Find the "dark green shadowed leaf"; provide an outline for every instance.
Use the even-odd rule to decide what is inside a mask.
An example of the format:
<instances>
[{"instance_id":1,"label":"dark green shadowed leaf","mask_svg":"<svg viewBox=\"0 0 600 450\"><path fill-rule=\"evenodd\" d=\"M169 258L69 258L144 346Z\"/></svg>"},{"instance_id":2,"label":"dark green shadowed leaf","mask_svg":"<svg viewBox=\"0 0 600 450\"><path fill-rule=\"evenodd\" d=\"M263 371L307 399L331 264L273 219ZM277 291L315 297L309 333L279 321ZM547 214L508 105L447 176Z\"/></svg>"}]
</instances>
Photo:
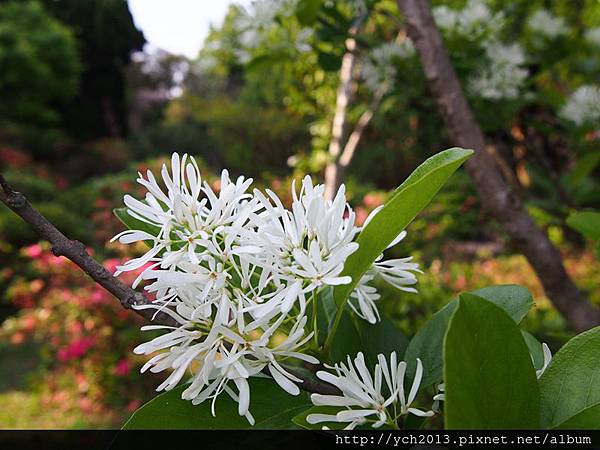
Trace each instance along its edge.
<instances>
[{"instance_id":1,"label":"dark green shadowed leaf","mask_svg":"<svg viewBox=\"0 0 600 450\"><path fill-rule=\"evenodd\" d=\"M403 358L409 341L407 337L399 330L394 325L389 319L383 317L380 321L375 324L370 324L364 320L360 320L359 325L359 333L361 341L362 349L369 367L374 367L377 362L377 355L382 353L388 361L390 354L395 351L400 362Z\"/></svg>"},{"instance_id":2,"label":"dark green shadowed leaf","mask_svg":"<svg viewBox=\"0 0 600 450\"><path fill-rule=\"evenodd\" d=\"M323 0L299 0L296 9L296 16L301 25L305 26L309 26L313 24L316 20L319 12L323 3Z\"/></svg>"},{"instance_id":3,"label":"dark green shadowed leaf","mask_svg":"<svg viewBox=\"0 0 600 450\"><path fill-rule=\"evenodd\" d=\"M348 354L352 358L354 358L358 352L362 351L363 347L360 334L354 319L348 311L344 311L331 346L330 355L331 363L346 362Z\"/></svg>"},{"instance_id":4,"label":"dark green shadowed leaf","mask_svg":"<svg viewBox=\"0 0 600 450\"><path fill-rule=\"evenodd\" d=\"M133 413L129 420L124 424L123 429L283 429L295 428L291 420L296 415L311 406L307 393L302 392L297 396L290 395L281 389L273 380L264 378L251 378L249 382L251 391L250 410L256 422L253 428L245 418L238 415L238 404L229 397L226 393L222 393L217 399L215 407L216 417L211 416L211 401L206 401L199 405L194 405L189 401L181 400L181 393L186 386L179 387L169 392L159 395Z\"/></svg>"},{"instance_id":5,"label":"dark green shadowed leaf","mask_svg":"<svg viewBox=\"0 0 600 450\"><path fill-rule=\"evenodd\" d=\"M555 354L550 364L540 379L541 425L545 428L559 427L564 428L570 426L581 428L595 420L595 429L600 425L600 371L600 326L578 335L572 339Z\"/></svg>"},{"instance_id":6,"label":"dark green shadowed leaf","mask_svg":"<svg viewBox=\"0 0 600 450\"><path fill-rule=\"evenodd\" d=\"M410 342L406 350L404 358L408 365L409 376L413 377L416 366L415 359L420 358L424 367L422 385L425 386L440 382L443 375L443 341L451 316L457 305L457 301L453 300L431 317L413 338Z\"/></svg>"},{"instance_id":7,"label":"dark green shadowed leaf","mask_svg":"<svg viewBox=\"0 0 600 450\"><path fill-rule=\"evenodd\" d=\"M590 239L595 240L600 240L600 212L592 211L582 211L571 214L567 219L568 226L574 229Z\"/></svg>"},{"instance_id":8,"label":"dark green shadowed leaf","mask_svg":"<svg viewBox=\"0 0 600 450\"><path fill-rule=\"evenodd\" d=\"M448 429L508 429L537 428L539 424L539 396L536 376L528 349L520 331L514 321L506 312L492 303L470 294L461 294L459 304L450 321L444 343L445 424Z\"/></svg>"}]
</instances>

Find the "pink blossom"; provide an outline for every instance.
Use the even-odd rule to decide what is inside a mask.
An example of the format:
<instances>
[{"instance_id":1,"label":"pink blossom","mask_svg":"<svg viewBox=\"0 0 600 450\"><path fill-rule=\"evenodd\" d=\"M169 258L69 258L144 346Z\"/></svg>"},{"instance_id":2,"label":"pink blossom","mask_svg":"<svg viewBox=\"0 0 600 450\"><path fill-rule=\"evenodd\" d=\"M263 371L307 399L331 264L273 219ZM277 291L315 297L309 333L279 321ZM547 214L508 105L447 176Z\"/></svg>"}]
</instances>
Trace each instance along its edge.
<instances>
[{"instance_id":1,"label":"pink blossom","mask_svg":"<svg viewBox=\"0 0 600 450\"><path fill-rule=\"evenodd\" d=\"M126 376L128 375L131 369L131 367L130 362L126 359L121 359L116 365L114 369L114 374L121 377Z\"/></svg>"}]
</instances>

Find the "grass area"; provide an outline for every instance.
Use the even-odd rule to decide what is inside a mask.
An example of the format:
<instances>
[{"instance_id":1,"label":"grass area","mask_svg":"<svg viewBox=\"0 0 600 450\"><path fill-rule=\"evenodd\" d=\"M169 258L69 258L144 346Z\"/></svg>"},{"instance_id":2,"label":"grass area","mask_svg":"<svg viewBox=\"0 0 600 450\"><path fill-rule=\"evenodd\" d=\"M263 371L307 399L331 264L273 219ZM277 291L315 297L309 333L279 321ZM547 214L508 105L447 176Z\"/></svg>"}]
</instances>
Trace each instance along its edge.
<instances>
[{"instance_id":1,"label":"grass area","mask_svg":"<svg viewBox=\"0 0 600 450\"><path fill-rule=\"evenodd\" d=\"M38 367L39 359L39 349L36 344L29 342L19 345L14 345L0 341L0 393L10 390L21 390L27 386L28 374Z\"/></svg>"}]
</instances>

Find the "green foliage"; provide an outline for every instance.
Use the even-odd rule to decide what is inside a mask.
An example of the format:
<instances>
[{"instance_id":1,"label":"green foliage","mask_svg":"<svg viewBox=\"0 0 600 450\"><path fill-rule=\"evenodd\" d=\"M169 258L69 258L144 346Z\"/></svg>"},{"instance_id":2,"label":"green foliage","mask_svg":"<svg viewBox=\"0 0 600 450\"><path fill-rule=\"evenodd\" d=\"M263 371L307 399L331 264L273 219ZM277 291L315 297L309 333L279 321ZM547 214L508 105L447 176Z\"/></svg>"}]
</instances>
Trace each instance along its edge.
<instances>
[{"instance_id":1,"label":"green foliage","mask_svg":"<svg viewBox=\"0 0 600 450\"><path fill-rule=\"evenodd\" d=\"M0 66L2 70L0 74L0 121L24 124L31 126L45 127L56 124L58 117L53 108L53 103L66 100L76 93L80 66L75 38L70 30L46 12L39 1L4 1L0 6Z\"/></svg>"},{"instance_id":2,"label":"green foliage","mask_svg":"<svg viewBox=\"0 0 600 450\"><path fill-rule=\"evenodd\" d=\"M431 318L417 333L410 342L406 350L405 359L409 364L408 369L409 373L414 373L416 358L420 358L424 366L423 385L430 385L441 381L443 373L443 346L444 340L450 320L459 302L455 298L435 314ZM484 299L503 309L517 324L521 321L533 304L532 296L527 290L519 286L511 285L491 286L472 292L473 296Z\"/></svg>"},{"instance_id":3,"label":"green foliage","mask_svg":"<svg viewBox=\"0 0 600 450\"><path fill-rule=\"evenodd\" d=\"M215 408L216 416L212 416L210 400L198 405L194 405L189 401L181 400L181 393L186 387L182 386L156 397L135 412L122 428L127 429L246 429L252 427L245 418L238 415L238 404L227 395L220 395L215 402ZM292 428L292 418L311 405L305 392L295 397L288 394L277 386L271 379L254 378L249 380L252 396L252 413L256 422L253 428L258 429L287 429Z\"/></svg>"},{"instance_id":4,"label":"green foliage","mask_svg":"<svg viewBox=\"0 0 600 450\"><path fill-rule=\"evenodd\" d=\"M596 327L573 338L554 356L551 363L540 379L540 387L541 426L545 428L596 428L600 422L600 327Z\"/></svg>"},{"instance_id":5,"label":"green foliage","mask_svg":"<svg viewBox=\"0 0 600 450\"><path fill-rule=\"evenodd\" d=\"M343 275L351 276L352 282L346 285L337 286L334 290L334 297L339 310L342 311L349 295L376 258L380 255L417 214L424 208L447 180L473 152L458 148L453 148L440 153L430 158L423 163L398 187L384 206L363 229L356 240L360 248L345 261ZM337 328L334 322L333 331Z\"/></svg>"},{"instance_id":6,"label":"green foliage","mask_svg":"<svg viewBox=\"0 0 600 450\"><path fill-rule=\"evenodd\" d=\"M517 326L508 314L492 303L470 294L462 294L459 299L458 306L450 321L444 344L444 377L446 396L444 408L445 414L445 427L452 429L496 429L537 428L539 423L539 402L536 376L527 347Z\"/></svg>"}]
</instances>

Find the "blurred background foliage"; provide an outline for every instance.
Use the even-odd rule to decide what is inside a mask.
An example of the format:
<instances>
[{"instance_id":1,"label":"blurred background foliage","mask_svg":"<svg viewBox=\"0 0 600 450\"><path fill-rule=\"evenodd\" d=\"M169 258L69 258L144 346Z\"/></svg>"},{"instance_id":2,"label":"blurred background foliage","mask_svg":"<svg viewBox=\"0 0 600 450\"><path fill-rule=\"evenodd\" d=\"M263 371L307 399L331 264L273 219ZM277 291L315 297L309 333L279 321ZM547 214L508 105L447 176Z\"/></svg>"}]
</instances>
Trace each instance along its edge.
<instances>
[{"instance_id":1,"label":"blurred background foliage","mask_svg":"<svg viewBox=\"0 0 600 450\"><path fill-rule=\"evenodd\" d=\"M137 170L158 169L171 151L188 152L199 160L205 179L215 184L223 167L234 175L245 174L289 199L291 180L309 173L319 181L329 160L328 149L345 40L353 23L363 19L357 38L357 64L347 116L350 126L379 98L372 121L365 130L345 178L350 202L361 221L425 158L449 146L449 140L393 0L259 0L246 7L232 5L222 23L212 29L196 59L191 59L146 46L124 0L0 0L0 163L6 178L68 236L82 240L110 268L131 253L107 241L122 228L112 214L126 192L141 194L135 183ZM596 0L436 1L432 2L437 23L498 167L563 254L568 272L593 303L600 305L597 211L600 207L600 5ZM153 378L137 374L142 362L130 352L140 339L139 321L67 262L55 257L10 210L0 208L0 427L75 427L116 425L143 401L153 396ZM572 333L548 300L524 258L514 253L500 230L482 212L470 179L460 171L408 229L408 236L395 251L399 256L414 255L423 267L416 296L382 287L382 308L408 335L459 292L492 284L515 283L528 287L536 300L535 313L527 318L527 329L552 346L562 343Z\"/></svg>"}]
</instances>

